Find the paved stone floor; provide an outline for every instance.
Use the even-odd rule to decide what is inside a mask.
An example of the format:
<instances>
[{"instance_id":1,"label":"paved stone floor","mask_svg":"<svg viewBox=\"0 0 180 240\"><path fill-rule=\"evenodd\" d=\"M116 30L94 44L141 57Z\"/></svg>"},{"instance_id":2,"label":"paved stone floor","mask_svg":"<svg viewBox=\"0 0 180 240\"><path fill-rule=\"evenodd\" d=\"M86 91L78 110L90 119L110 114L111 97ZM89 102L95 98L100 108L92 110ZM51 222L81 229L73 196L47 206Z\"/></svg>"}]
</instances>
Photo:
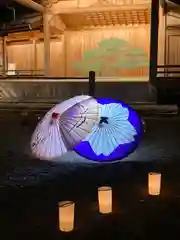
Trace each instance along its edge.
<instances>
[{"instance_id":1,"label":"paved stone floor","mask_svg":"<svg viewBox=\"0 0 180 240\"><path fill-rule=\"evenodd\" d=\"M28 239L33 238L64 239L90 239L94 238L103 239L130 239L134 240L139 239L162 239L169 236L173 239L179 239L180 229L180 117L174 116L170 114L166 116L150 115L145 114L143 117L146 125L146 132L140 147L135 152L122 162L118 163L101 165L102 164L94 164L86 160L81 158L74 153L70 153L58 162L49 163L32 159L29 149L29 140L38 118L44 112L37 111L26 113L22 113L19 111L0 111L0 118L0 220L0 230L4 239ZM75 223L75 231L69 234L63 234L58 231L58 202L62 200L72 200L76 202ZM103 216L98 213L97 196L97 187L103 185L111 185L113 190L113 213L107 216ZM160 171L162 174L162 188L161 195L157 197L149 197L147 190L147 176L149 171Z\"/></svg>"}]
</instances>

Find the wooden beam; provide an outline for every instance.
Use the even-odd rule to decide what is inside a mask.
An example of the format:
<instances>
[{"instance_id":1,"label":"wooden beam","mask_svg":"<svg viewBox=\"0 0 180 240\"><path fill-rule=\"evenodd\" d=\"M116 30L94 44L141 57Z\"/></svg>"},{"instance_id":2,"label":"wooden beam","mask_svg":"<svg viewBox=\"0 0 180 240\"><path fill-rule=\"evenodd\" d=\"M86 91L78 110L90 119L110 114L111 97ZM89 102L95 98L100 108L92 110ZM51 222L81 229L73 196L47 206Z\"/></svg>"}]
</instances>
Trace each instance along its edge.
<instances>
[{"instance_id":1,"label":"wooden beam","mask_svg":"<svg viewBox=\"0 0 180 240\"><path fill-rule=\"evenodd\" d=\"M31 0L12 0L26 7L34 9L35 11L42 12L44 11L44 7L42 5L35 2Z\"/></svg>"},{"instance_id":2,"label":"wooden beam","mask_svg":"<svg viewBox=\"0 0 180 240\"><path fill-rule=\"evenodd\" d=\"M170 1L166 0L167 10L169 12L175 13L179 15L180 13L180 4L178 3L173 2L172 0Z\"/></svg>"},{"instance_id":3,"label":"wooden beam","mask_svg":"<svg viewBox=\"0 0 180 240\"><path fill-rule=\"evenodd\" d=\"M75 14L92 13L104 12L119 11L138 11L146 9L150 9L151 8L151 4L150 3L146 3L146 4L127 5L115 6L107 6L91 7L87 7L77 8L73 7L69 8L54 8L53 13L56 14Z\"/></svg>"},{"instance_id":4,"label":"wooden beam","mask_svg":"<svg viewBox=\"0 0 180 240\"><path fill-rule=\"evenodd\" d=\"M44 11L43 15L43 19L44 35L44 74L45 76L49 76L50 74L50 31L49 20L48 22L49 17L47 11Z\"/></svg>"},{"instance_id":5,"label":"wooden beam","mask_svg":"<svg viewBox=\"0 0 180 240\"><path fill-rule=\"evenodd\" d=\"M60 33L60 34L64 32L66 28L66 27L60 16L61 15L57 15L53 14L54 15L51 15L49 23L50 26L52 31L56 33Z\"/></svg>"},{"instance_id":6,"label":"wooden beam","mask_svg":"<svg viewBox=\"0 0 180 240\"><path fill-rule=\"evenodd\" d=\"M37 52L36 39L33 39L33 70L36 71L37 69Z\"/></svg>"},{"instance_id":7,"label":"wooden beam","mask_svg":"<svg viewBox=\"0 0 180 240\"><path fill-rule=\"evenodd\" d=\"M50 21L50 23L53 27L54 26L62 32L64 32L64 31L66 27L60 16L61 15L52 15L52 21Z\"/></svg>"}]
</instances>

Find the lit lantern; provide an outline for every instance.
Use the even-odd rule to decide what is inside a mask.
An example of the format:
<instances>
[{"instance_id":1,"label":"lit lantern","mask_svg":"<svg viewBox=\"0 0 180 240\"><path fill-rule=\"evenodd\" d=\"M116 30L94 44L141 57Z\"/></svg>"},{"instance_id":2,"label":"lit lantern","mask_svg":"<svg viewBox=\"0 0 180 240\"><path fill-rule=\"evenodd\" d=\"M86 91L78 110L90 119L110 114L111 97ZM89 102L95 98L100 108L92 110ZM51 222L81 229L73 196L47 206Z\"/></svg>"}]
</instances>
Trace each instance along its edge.
<instances>
[{"instance_id":1,"label":"lit lantern","mask_svg":"<svg viewBox=\"0 0 180 240\"><path fill-rule=\"evenodd\" d=\"M99 187L98 190L98 196L99 208L99 212L105 214L111 213L112 211L112 188L107 186L103 186L105 187Z\"/></svg>"},{"instance_id":2,"label":"lit lantern","mask_svg":"<svg viewBox=\"0 0 180 240\"><path fill-rule=\"evenodd\" d=\"M8 70L7 74L10 75L15 75L16 73L16 64L14 63L8 63Z\"/></svg>"},{"instance_id":3,"label":"lit lantern","mask_svg":"<svg viewBox=\"0 0 180 240\"><path fill-rule=\"evenodd\" d=\"M63 201L65 202L60 202L59 207L59 227L60 231L69 232L73 230L74 228L74 213L75 203L70 201Z\"/></svg>"},{"instance_id":4,"label":"lit lantern","mask_svg":"<svg viewBox=\"0 0 180 240\"><path fill-rule=\"evenodd\" d=\"M149 195L158 195L160 194L161 186L161 173L151 172L148 175L148 187Z\"/></svg>"}]
</instances>

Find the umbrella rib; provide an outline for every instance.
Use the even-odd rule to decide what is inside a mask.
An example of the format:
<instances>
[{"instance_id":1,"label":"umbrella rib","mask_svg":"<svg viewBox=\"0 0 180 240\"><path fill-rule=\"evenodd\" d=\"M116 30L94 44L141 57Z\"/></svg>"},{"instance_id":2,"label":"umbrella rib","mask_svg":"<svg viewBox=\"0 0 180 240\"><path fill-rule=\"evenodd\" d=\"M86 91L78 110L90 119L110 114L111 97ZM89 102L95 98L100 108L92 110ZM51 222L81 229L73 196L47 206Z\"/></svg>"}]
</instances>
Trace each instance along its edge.
<instances>
[{"instance_id":1,"label":"umbrella rib","mask_svg":"<svg viewBox=\"0 0 180 240\"><path fill-rule=\"evenodd\" d=\"M36 144L33 151L36 156L38 155L45 159L51 160L54 156L65 153L68 149L72 150L74 146L84 139L92 129L94 125L95 121L97 121L99 116L99 109L97 101L91 97L87 96L77 96L55 106L46 113L43 119L42 118L39 125L35 130L35 135L32 136L32 142L34 141ZM55 120L52 115L54 112L61 117ZM57 125L49 125L54 123Z\"/></svg>"}]
</instances>

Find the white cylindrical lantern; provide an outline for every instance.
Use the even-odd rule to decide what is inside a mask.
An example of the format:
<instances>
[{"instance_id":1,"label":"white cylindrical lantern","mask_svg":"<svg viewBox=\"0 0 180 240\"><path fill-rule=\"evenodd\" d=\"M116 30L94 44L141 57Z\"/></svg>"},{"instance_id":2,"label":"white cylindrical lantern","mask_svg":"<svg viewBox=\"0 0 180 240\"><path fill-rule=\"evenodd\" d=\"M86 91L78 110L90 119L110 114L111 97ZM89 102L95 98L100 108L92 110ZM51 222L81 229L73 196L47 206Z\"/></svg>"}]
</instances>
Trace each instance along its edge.
<instances>
[{"instance_id":1,"label":"white cylindrical lantern","mask_svg":"<svg viewBox=\"0 0 180 240\"><path fill-rule=\"evenodd\" d=\"M99 211L100 213L107 214L112 212L112 188L108 186L102 186L104 187L99 187L98 190L98 195Z\"/></svg>"},{"instance_id":2,"label":"white cylindrical lantern","mask_svg":"<svg viewBox=\"0 0 180 240\"><path fill-rule=\"evenodd\" d=\"M65 202L60 202L59 205L59 230L61 231L68 232L73 230L74 228L74 213L75 203L70 201L63 201Z\"/></svg>"},{"instance_id":3,"label":"white cylindrical lantern","mask_svg":"<svg viewBox=\"0 0 180 240\"><path fill-rule=\"evenodd\" d=\"M161 190L161 173L151 172L148 175L148 189L149 195L159 195Z\"/></svg>"},{"instance_id":4,"label":"white cylindrical lantern","mask_svg":"<svg viewBox=\"0 0 180 240\"><path fill-rule=\"evenodd\" d=\"M8 70L7 74L10 75L15 75L16 73L16 64L14 63L8 63Z\"/></svg>"}]
</instances>

